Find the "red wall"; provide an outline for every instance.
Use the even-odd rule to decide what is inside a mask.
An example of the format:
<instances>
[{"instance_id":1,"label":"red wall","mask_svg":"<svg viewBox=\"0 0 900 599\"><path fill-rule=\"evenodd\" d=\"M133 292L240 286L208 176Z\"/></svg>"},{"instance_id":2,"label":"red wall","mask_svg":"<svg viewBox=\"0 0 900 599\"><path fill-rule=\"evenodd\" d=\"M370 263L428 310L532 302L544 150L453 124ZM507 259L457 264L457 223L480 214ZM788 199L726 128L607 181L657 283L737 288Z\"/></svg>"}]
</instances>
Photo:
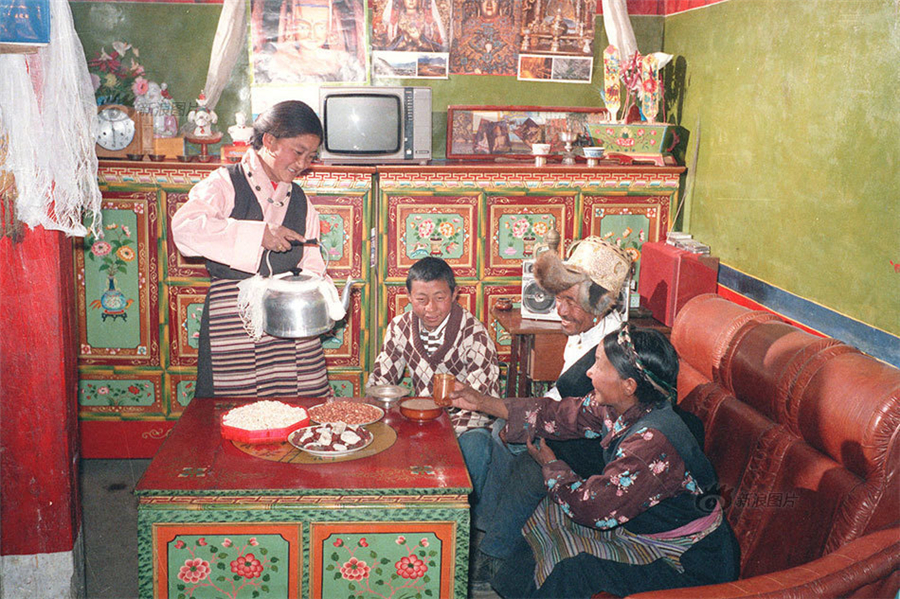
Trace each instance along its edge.
<instances>
[{"instance_id":1,"label":"red wall","mask_svg":"<svg viewBox=\"0 0 900 599\"><path fill-rule=\"evenodd\" d=\"M16 244L8 237L0 237L0 472L0 555L19 555L71 551L80 528L80 506L78 488L77 421L77 398L72 241L60 233L39 228L25 231L24 237Z\"/></svg>"},{"instance_id":2,"label":"red wall","mask_svg":"<svg viewBox=\"0 0 900 599\"><path fill-rule=\"evenodd\" d=\"M629 15L648 15L663 16L670 15L724 1L725 0L627 0L626 4ZM602 0L597 0L596 11L598 14L602 14Z\"/></svg>"}]
</instances>

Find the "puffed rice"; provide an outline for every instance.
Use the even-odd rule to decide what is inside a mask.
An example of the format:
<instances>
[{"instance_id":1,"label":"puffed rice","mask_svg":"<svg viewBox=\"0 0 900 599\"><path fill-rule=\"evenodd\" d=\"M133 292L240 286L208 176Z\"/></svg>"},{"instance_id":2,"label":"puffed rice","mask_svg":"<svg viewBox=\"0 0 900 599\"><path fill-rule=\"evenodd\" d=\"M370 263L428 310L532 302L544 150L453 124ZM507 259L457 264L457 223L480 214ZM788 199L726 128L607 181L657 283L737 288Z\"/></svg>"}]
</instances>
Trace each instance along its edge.
<instances>
[{"instance_id":1,"label":"puffed rice","mask_svg":"<svg viewBox=\"0 0 900 599\"><path fill-rule=\"evenodd\" d=\"M307 411L302 407L289 405L282 402L268 400L264 400L232 409L223 416L223 424L243 430L262 430L283 428L301 421L307 418Z\"/></svg>"}]
</instances>

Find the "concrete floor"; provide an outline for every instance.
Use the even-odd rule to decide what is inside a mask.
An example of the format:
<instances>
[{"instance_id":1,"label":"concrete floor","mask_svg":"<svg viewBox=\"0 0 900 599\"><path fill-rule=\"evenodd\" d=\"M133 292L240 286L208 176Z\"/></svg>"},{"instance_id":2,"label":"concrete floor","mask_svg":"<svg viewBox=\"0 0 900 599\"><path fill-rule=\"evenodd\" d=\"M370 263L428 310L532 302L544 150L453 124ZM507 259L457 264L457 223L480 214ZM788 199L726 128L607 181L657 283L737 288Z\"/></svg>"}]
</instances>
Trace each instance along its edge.
<instances>
[{"instance_id":1,"label":"concrete floor","mask_svg":"<svg viewBox=\"0 0 900 599\"><path fill-rule=\"evenodd\" d=\"M89 459L81 462L81 480L85 553L85 575L86 595L87 599L133 599L138 597L137 566L137 499L132 492L151 460L111 460ZM472 583L469 590L469 599L500 599L486 583Z\"/></svg>"}]
</instances>

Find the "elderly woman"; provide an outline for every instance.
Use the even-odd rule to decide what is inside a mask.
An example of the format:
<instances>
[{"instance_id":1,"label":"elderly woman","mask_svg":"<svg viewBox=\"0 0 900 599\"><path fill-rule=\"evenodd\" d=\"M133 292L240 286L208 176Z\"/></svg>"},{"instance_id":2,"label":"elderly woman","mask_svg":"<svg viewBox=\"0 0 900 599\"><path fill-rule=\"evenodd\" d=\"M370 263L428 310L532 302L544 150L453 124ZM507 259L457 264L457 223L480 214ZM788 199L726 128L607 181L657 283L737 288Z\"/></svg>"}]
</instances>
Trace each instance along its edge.
<instances>
[{"instance_id":1,"label":"elderly woman","mask_svg":"<svg viewBox=\"0 0 900 599\"><path fill-rule=\"evenodd\" d=\"M510 441L526 442L529 454L540 464L548 495L528 521L513 553L491 582L502 597L589 597L601 590L621 596L644 591L727 582L737 578L740 549L716 499L707 495L718 486L715 472L690 431L672 406L678 367L677 355L668 340L658 331L623 328L606 336L596 351L596 360L587 373L593 384L593 392L584 397L565 398L557 402L547 398L502 400L460 390L453 394L455 407L482 411L507 420L506 433ZM601 465L588 475L578 474L542 440L598 438Z\"/></svg>"}]
</instances>

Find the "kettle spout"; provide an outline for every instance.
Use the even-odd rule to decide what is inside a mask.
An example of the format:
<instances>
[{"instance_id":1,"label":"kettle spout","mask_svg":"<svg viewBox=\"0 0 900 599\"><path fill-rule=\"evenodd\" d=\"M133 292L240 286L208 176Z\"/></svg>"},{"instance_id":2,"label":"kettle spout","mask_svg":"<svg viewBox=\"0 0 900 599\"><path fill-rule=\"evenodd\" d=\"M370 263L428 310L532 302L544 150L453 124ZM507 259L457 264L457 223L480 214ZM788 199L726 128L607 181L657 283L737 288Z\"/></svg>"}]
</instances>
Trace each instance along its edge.
<instances>
[{"instance_id":1,"label":"kettle spout","mask_svg":"<svg viewBox=\"0 0 900 599\"><path fill-rule=\"evenodd\" d=\"M349 309L350 297L352 286L355 280L351 278L348 278L343 289L341 293L341 303L345 312Z\"/></svg>"}]
</instances>

